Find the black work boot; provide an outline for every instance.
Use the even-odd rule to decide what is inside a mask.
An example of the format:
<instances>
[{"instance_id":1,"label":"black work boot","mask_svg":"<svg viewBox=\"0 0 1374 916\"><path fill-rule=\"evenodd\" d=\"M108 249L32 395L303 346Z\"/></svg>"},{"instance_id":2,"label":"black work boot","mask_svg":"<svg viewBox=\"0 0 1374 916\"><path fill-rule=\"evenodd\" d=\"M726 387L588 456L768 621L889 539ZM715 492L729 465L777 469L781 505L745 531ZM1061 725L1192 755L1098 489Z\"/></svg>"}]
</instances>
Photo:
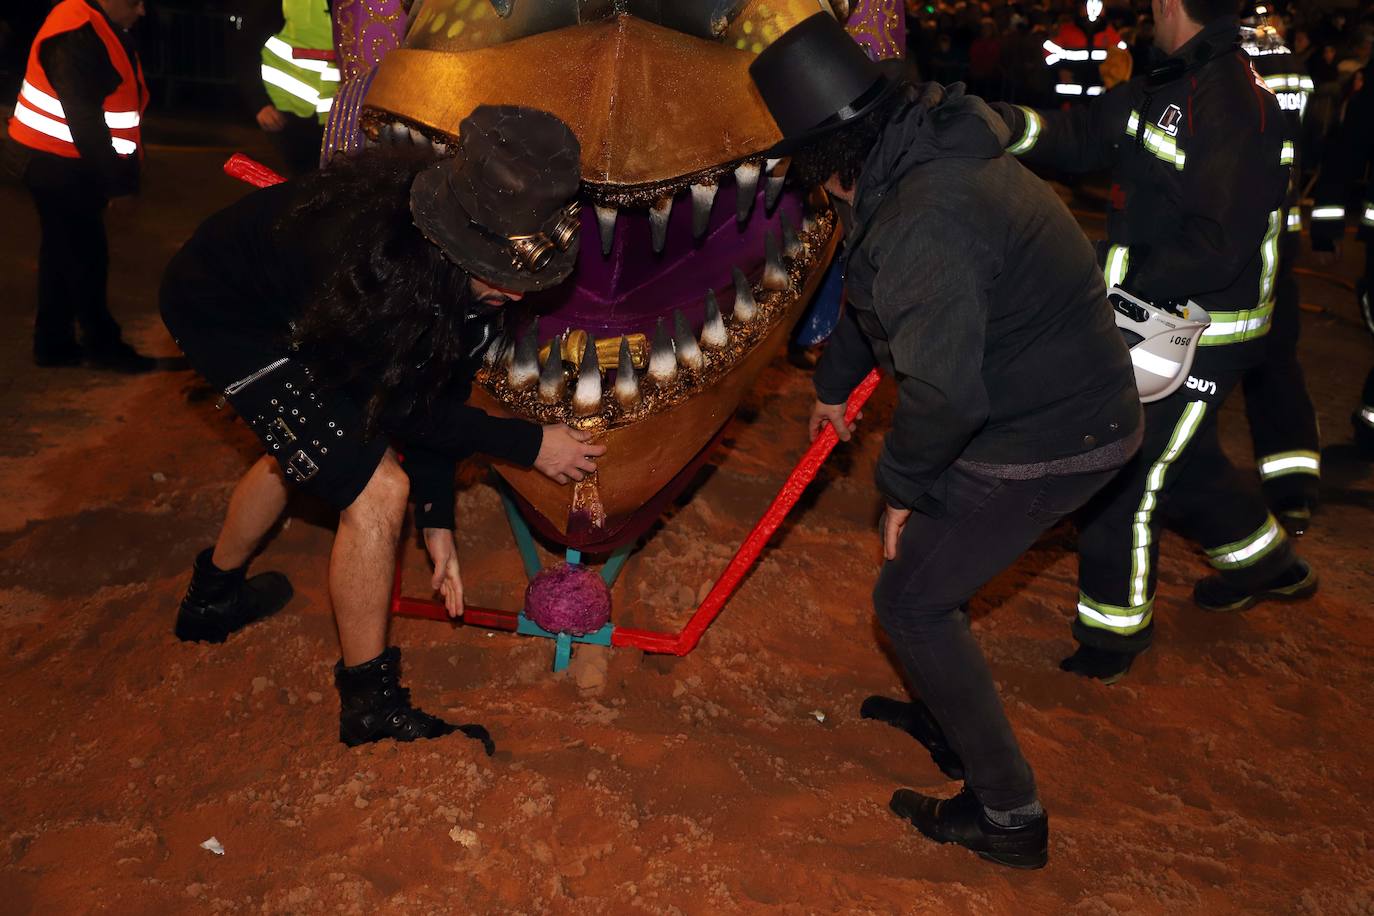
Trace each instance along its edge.
<instances>
[{"instance_id":1,"label":"black work boot","mask_svg":"<svg viewBox=\"0 0 1374 916\"><path fill-rule=\"evenodd\" d=\"M1130 669L1139 652L1122 652L1108 650L1085 644L1080 644L1074 653L1060 663L1061 670L1101 681L1108 686L1121 680Z\"/></svg>"},{"instance_id":2,"label":"black work boot","mask_svg":"<svg viewBox=\"0 0 1374 916\"><path fill-rule=\"evenodd\" d=\"M1221 576L1210 576L1199 581L1194 587L1194 601L1205 610L1215 612L1228 612L1245 610L1264 600L1294 601L1306 599L1316 593L1318 586L1317 576L1306 561L1298 558L1292 565L1267 583L1247 589L1231 584Z\"/></svg>"},{"instance_id":3,"label":"black work boot","mask_svg":"<svg viewBox=\"0 0 1374 916\"><path fill-rule=\"evenodd\" d=\"M212 562L213 548L207 548L196 557L190 586L181 603L174 630L176 636L183 641L224 642L229 634L279 611L292 597L293 589L285 575L277 572L267 572L245 579L246 566L228 571L218 569Z\"/></svg>"},{"instance_id":4,"label":"black work boot","mask_svg":"<svg viewBox=\"0 0 1374 916\"><path fill-rule=\"evenodd\" d=\"M399 686L400 654L398 647L389 647L374 659L355 666L345 667L341 659L334 668L335 684L341 698L340 741L351 747L386 739L406 742L440 737L459 731L468 737L481 742L488 756L494 753L494 744L487 730L479 725L455 725L420 710L410 704L409 689Z\"/></svg>"},{"instance_id":5,"label":"black work boot","mask_svg":"<svg viewBox=\"0 0 1374 916\"><path fill-rule=\"evenodd\" d=\"M1037 869L1046 865L1048 857L1048 815L1043 813L1028 823L1013 827L1000 826L989 819L983 806L972 791L966 787L951 799L939 799L922 795L909 789L897 789L890 802L891 810L911 823L925 836L940 843L956 843L990 861L1019 869Z\"/></svg>"},{"instance_id":6,"label":"black work boot","mask_svg":"<svg viewBox=\"0 0 1374 916\"><path fill-rule=\"evenodd\" d=\"M961 780L965 777L962 761L949 744L938 722L925 704L918 700L907 702L879 695L869 696L862 704L860 711L862 717L884 722L909 734L929 751L935 763L944 775L953 780Z\"/></svg>"}]
</instances>

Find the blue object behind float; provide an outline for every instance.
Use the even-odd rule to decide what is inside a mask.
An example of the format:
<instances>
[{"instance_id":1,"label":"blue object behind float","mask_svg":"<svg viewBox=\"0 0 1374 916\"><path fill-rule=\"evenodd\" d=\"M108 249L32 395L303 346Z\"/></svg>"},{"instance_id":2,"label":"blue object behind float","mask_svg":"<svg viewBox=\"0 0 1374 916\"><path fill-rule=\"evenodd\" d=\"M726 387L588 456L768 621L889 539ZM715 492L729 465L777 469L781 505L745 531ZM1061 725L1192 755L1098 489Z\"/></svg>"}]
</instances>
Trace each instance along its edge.
<instances>
[{"instance_id":1,"label":"blue object behind float","mask_svg":"<svg viewBox=\"0 0 1374 916\"><path fill-rule=\"evenodd\" d=\"M838 322L843 299L844 272L843 263L843 252L839 251L832 260L822 281L807 310L798 323L793 340L794 345L801 347L811 347L825 341L833 332Z\"/></svg>"}]
</instances>

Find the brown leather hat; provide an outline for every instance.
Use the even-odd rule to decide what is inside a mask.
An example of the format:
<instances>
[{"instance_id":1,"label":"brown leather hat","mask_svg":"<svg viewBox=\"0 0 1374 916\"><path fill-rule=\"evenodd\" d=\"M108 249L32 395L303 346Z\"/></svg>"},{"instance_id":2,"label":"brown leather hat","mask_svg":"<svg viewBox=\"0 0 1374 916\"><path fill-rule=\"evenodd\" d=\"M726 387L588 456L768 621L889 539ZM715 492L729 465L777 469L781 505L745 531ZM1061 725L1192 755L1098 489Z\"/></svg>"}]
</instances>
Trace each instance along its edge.
<instances>
[{"instance_id":1,"label":"brown leather hat","mask_svg":"<svg viewBox=\"0 0 1374 916\"><path fill-rule=\"evenodd\" d=\"M566 124L547 112L521 106L479 106L461 122L457 154L418 173L411 186L410 208L417 227L454 262L474 276L502 289L536 292L559 284L571 273L577 258L580 221L576 196L580 186L580 144Z\"/></svg>"}]
</instances>

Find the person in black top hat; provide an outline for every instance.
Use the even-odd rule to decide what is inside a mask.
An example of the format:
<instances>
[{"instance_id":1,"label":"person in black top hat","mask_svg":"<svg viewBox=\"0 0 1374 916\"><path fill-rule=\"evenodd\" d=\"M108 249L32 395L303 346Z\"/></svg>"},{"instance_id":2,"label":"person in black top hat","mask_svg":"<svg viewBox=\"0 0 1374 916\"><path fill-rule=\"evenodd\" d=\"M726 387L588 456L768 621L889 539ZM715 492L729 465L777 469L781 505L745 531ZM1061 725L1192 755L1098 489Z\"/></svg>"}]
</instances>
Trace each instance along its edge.
<instances>
[{"instance_id":1,"label":"person in black top hat","mask_svg":"<svg viewBox=\"0 0 1374 916\"><path fill-rule=\"evenodd\" d=\"M853 387L876 365L897 383L897 406L877 465L876 484L887 503L881 527L885 562L874 592L875 610L917 698L909 702L879 696L864 701L861 714L899 727L926 745L945 774L966 784L957 797L941 800L899 788L890 806L933 840L959 843L1001 864L1033 869L1047 862L1048 819L968 622L967 604L984 584L1016 560L1045 531L1107 483L1140 445L1141 410L1128 351L1112 317L1092 248L1059 198L1004 150L1008 130L996 113L957 86L907 85L885 67L871 63L833 18L819 13L788 31L757 57L750 71L784 138L773 155L792 155L789 178L826 186L846 233L846 310L817 367L810 430L813 439L827 422L847 441L855 428L844 421L844 404Z\"/></svg>"},{"instance_id":2,"label":"person in black top hat","mask_svg":"<svg viewBox=\"0 0 1374 916\"><path fill-rule=\"evenodd\" d=\"M562 484L581 479L605 450L571 427L491 417L466 403L474 373L501 330L505 304L564 281L576 262L581 148L568 127L548 113L523 108L481 106L461 123L457 157L438 160L376 152L252 194L206 221L169 265L160 295L164 321L193 367L218 389L260 438L266 453L238 483L218 540L196 558L190 587L179 609L174 632L182 640L220 642L230 634L281 609L291 596L291 586L279 572L245 577L248 561L286 506L289 485L316 494L341 513L328 578L342 655L334 673L341 700L340 739L349 746L387 738L405 741L450 734L456 727L414 708L398 682L399 651L387 646L388 605L399 534L409 495L434 566L433 584L454 617L462 613L462 588L454 541L454 463L475 451L538 469ZM492 748L480 725L463 729Z\"/></svg>"}]
</instances>

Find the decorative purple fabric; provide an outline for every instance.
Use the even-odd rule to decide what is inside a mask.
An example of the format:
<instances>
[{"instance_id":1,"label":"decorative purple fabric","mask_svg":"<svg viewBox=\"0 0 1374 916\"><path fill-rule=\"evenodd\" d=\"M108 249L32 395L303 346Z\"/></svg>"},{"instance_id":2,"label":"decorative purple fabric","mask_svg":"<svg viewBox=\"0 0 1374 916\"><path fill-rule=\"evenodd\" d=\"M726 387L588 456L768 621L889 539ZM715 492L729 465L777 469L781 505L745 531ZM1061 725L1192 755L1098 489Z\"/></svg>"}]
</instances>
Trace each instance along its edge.
<instances>
[{"instance_id":1,"label":"decorative purple fabric","mask_svg":"<svg viewBox=\"0 0 1374 916\"><path fill-rule=\"evenodd\" d=\"M905 12L902 0L855 0L854 6L845 27L858 44L864 47L869 56L875 60L903 57L905 53L906 41Z\"/></svg>"},{"instance_id":2,"label":"decorative purple fabric","mask_svg":"<svg viewBox=\"0 0 1374 916\"><path fill-rule=\"evenodd\" d=\"M601 577L596 571L581 565L564 563L542 571L533 578L527 588L525 598L525 616L549 632L583 636L601 629L610 620L611 600L610 592Z\"/></svg>"}]
</instances>

